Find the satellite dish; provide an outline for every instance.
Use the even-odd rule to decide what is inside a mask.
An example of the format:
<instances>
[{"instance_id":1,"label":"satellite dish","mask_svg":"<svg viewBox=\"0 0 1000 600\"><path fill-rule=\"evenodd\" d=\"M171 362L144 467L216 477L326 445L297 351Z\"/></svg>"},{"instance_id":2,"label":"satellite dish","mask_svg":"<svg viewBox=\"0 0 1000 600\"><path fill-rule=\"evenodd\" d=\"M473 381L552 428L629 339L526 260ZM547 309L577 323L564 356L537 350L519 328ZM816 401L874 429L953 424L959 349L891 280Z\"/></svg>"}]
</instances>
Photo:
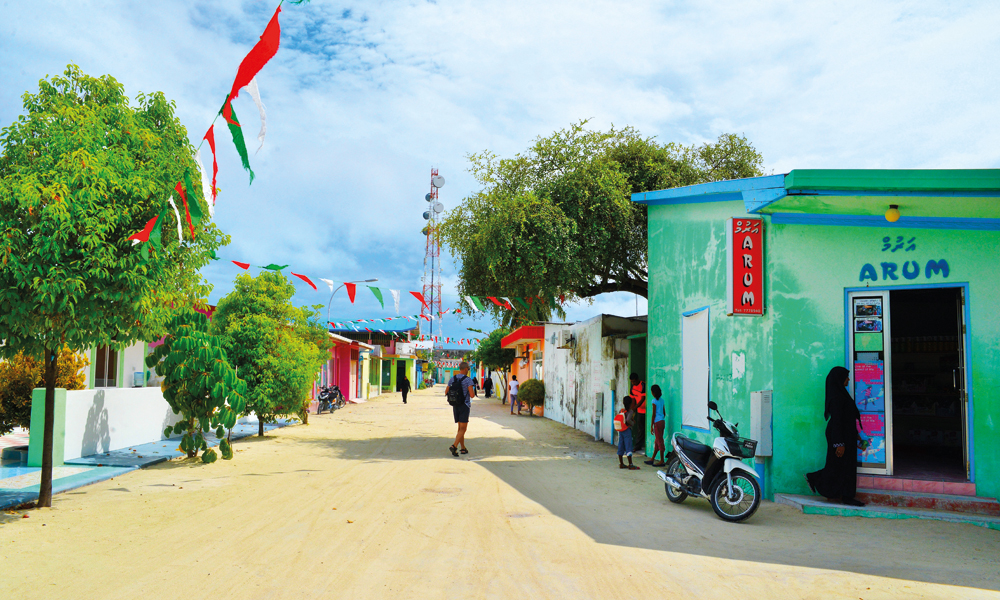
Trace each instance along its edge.
<instances>
[{"instance_id":1,"label":"satellite dish","mask_svg":"<svg viewBox=\"0 0 1000 600\"><path fill-rule=\"evenodd\" d=\"M444 206L442 203L438 202L433 205L433 209L435 213L440 213L444 210Z\"/></svg>"},{"instance_id":2,"label":"satellite dish","mask_svg":"<svg viewBox=\"0 0 1000 600\"><path fill-rule=\"evenodd\" d=\"M432 195L429 193L425 195L425 199L427 202L431 202L432 200Z\"/></svg>"},{"instance_id":3,"label":"satellite dish","mask_svg":"<svg viewBox=\"0 0 1000 600\"><path fill-rule=\"evenodd\" d=\"M431 212L430 211L427 211L423 212L423 217L425 220L429 220L431 216Z\"/></svg>"},{"instance_id":4,"label":"satellite dish","mask_svg":"<svg viewBox=\"0 0 1000 600\"><path fill-rule=\"evenodd\" d=\"M442 188L445 184L445 178L441 176L432 177L431 184L436 188Z\"/></svg>"}]
</instances>

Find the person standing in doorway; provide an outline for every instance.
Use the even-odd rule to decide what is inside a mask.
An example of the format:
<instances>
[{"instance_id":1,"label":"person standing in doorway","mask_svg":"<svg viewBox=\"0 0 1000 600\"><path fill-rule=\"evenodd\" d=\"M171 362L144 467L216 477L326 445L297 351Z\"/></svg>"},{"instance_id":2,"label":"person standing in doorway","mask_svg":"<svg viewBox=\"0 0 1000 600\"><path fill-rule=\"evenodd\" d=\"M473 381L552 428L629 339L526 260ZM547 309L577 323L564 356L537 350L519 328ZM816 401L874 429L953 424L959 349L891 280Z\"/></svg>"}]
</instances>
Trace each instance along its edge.
<instances>
[{"instance_id":1,"label":"person standing in doorway","mask_svg":"<svg viewBox=\"0 0 1000 600\"><path fill-rule=\"evenodd\" d=\"M633 445L636 452L644 451L647 425L646 412L646 402L645 383L639 377L637 373L630 373L630 394L633 398L635 402L635 426L633 429Z\"/></svg>"},{"instance_id":2,"label":"person standing in doorway","mask_svg":"<svg viewBox=\"0 0 1000 600\"><path fill-rule=\"evenodd\" d=\"M411 389L411 385L408 377L404 375L403 380L401 384L401 388L402 400L405 405L407 402L407 396Z\"/></svg>"},{"instance_id":3,"label":"person standing in doorway","mask_svg":"<svg viewBox=\"0 0 1000 600\"><path fill-rule=\"evenodd\" d=\"M457 433L454 443L449 449L454 456L468 453L465 443L465 436L471 412L471 399L477 396L473 387L472 378L468 377L469 367L468 362L462 361L459 365L459 373L453 375L446 389L446 395L458 394L459 398L457 403L452 405L455 422L457 426Z\"/></svg>"},{"instance_id":4,"label":"person standing in doorway","mask_svg":"<svg viewBox=\"0 0 1000 600\"><path fill-rule=\"evenodd\" d=\"M517 401L518 389L519 385L516 375L512 375L510 384L509 385L509 390L511 414L513 414L514 410L514 406ZM521 407L519 402L517 407L518 411L519 416L521 412Z\"/></svg>"},{"instance_id":5,"label":"person standing in doorway","mask_svg":"<svg viewBox=\"0 0 1000 600\"><path fill-rule=\"evenodd\" d=\"M493 386L492 376L487 376L483 384L483 388L485 393L485 398L491 398Z\"/></svg>"},{"instance_id":6,"label":"person standing in doorway","mask_svg":"<svg viewBox=\"0 0 1000 600\"><path fill-rule=\"evenodd\" d=\"M653 417L650 432L654 437L654 452L649 460L644 461L645 464L658 467L665 465L665 444L664 440L665 420L665 407L660 387L654 384L651 388L652 399L649 401L653 408ZM658 453L660 458L656 460Z\"/></svg>"},{"instance_id":7,"label":"person standing in doorway","mask_svg":"<svg viewBox=\"0 0 1000 600\"><path fill-rule=\"evenodd\" d=\"M857 481L857 448L860 441L859 428L860 413L854 401L845 388L849 383L849 370L840 366L832 368L826 379L825 388L825 407L824 416L828 421L826 429L827 450L825 467L818 471L806 474L806 479L811 490L829 499L838 499L846 505L853 506L864 506L864 503L855 498Z\"/></svg>"}]
</instances>

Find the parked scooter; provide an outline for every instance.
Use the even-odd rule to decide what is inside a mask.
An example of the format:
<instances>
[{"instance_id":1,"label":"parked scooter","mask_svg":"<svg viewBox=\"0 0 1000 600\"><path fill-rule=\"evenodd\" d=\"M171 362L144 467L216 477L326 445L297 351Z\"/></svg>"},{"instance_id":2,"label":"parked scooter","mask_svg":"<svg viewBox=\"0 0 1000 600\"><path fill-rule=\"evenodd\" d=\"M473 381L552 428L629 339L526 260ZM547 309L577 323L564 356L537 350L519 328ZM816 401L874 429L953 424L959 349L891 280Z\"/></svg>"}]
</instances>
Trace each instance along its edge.
<instances>
[{"instance_id":1,"label":"parked scooter","mask_svg":"<svg viewBox=\"0 0 1000 600\"><path fill-rule=\"evenodd\" d=\"M719 417L711 422L720 435L714 441L711 447L676 433L672 437L672 449L665 470L657 471L658 477L665 482L665 492L670 502L681 503L689 496L708 499L717 515L722 519L731 522L740 522L752 516L758 508L761 497L761 490L757 480L758 475L741 460L754 457L758 441L738 436L737 426L724 420L718 410L716 403L708 402L710 414L713 409Z\"/></svg>"},{"instance_id":2,"label":"parked scooter","mask_svg":"<svg viewBox=\"0 0 1000 600\"><path fill-rule=\"evenodd\" d=\"M331 413L338 408L341 408L345 403L342 392L336 384L331 386L324 386L320 388L320 392L317 396L318 404L316 414L320 414L325 410Z\"/></svg>"}]
</instances>

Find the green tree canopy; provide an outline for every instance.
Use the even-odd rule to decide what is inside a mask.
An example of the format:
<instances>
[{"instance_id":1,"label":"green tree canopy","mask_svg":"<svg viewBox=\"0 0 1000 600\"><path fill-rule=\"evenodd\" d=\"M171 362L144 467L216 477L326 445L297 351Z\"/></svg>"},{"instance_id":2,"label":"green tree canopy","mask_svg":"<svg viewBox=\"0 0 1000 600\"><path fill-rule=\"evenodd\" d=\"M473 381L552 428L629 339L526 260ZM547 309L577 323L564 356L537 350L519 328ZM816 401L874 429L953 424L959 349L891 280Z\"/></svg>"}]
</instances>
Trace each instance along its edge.
<instances>
[{"instance_id":1,"label":"green tree canopy","mask_svg":"<svg viewBox=\"0 0 1000 600\"><path fill-rule=\"evenodd\" d=\"M243 273L236 278L233 291L220 300L212 319L212 331L222 337L230 363L237 367L240 378L248 383L246 411L255 413L259 420L259 435L263 435L263 424L274 421L280 415L301 414L311 386L323 362L329 357L330 341L325 328L316 320L317 308L297 308L291 302L295 287L279 272L263 271L256 277Z\"/></svg>"},{"instance_id":2,"label":"green tree canopy","mask_svg":"<svg viewBox=\"0 0 1000 600\"><path fill-rule=\"evenodd\" d=\"M714 143L691 147L674 143L661 144L630 127L603 132L587 130L584 121L544 138L540 138L523 154L503 159L489 151L469 156L471 171L483 188L467 198L441 223L441 238L461 262L459 289L460 295L534 297L542 298L527 311L512 313L525 320L546 320L555 306L552 297L588 298L606 292L625 291L647 296L646 206L631 202L631 194L713 181L762 175L762 157L744 137L725 133ZM510 313L493 306L489 308L510 322Z\"/></svg>"},{"instance_id":3,"label":"green tree canopy","mask_svg":"<svg viewBox=\"0 0 1000 600\"><path fill-rule=\"evenodd\" d=\"M170 193L187 172L197 173L186 131L174 114L174 105L161 93L139 94L133 107L120 84L112 76L90 77L71 64L63 75L41 80L38 93L23 94L24 115L0 131L0 337L7 341L0 349L6 356L18 352L45 358L46 414L39 506L51 506L51 440L56 350L66 344L73 352L104 344L122 348L139 339L156 340L164 331L174 306L188 306L207 296L209 289L198 273L213 251L228 240L207 219L198 225L195 239L182 243L166 234L158 248L149 244L134 246L127 238L164 210ZM194 188L187 198L208 212L199 190ZM163 231L176 226L172 213Z\"/></svg>"}]
</instances>

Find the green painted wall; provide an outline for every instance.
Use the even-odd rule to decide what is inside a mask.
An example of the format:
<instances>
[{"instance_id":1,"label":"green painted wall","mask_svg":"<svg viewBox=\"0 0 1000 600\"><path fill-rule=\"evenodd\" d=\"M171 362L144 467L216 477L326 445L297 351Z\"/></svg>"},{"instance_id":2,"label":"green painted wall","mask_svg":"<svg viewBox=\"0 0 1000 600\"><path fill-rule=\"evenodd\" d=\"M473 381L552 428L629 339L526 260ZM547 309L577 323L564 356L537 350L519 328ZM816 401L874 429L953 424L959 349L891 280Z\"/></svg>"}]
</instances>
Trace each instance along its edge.
<instances>
[{"instance_id":1,"label":"green painted wall","mask_svg":"<svg viewBox=\"0 0 1000 600\"><path fill-rule=\"evenodd\" d=\"M973 430L974 477L979 496L1000 497L1000 401L1000 323L995 300L1000 294L1000 232L886 228L774 225L765 217L765 291L767 311L764 317L729 317L725 315L725 219L747 215L742 202L649 206L649 323L647 384L659 383L669 400L668 430L675 431L680 427L681 353L681 312L710 305L711 396L728 420L743 423L741 434L749 435L749 392L773 388L774 458L765 460L767 492L808 493L803 474L821 467L824 459L823 381L831 366L845 365L845 288L941 284L969 284L969 366ZM914 251L883 252L883 237L917 238ZM925 274L927 261L946 259L951 272ZM914 261L920 266L920 274L911 281L901 276L903 262ZM881 262L897 263L897 280L884 282ZM863 264L874 265L878 281L858 281ZM734 378L732 354L744 354L745 374ZM697 433L693 437L706 441L710 434Z\"/></svg>"}]
</instances>

